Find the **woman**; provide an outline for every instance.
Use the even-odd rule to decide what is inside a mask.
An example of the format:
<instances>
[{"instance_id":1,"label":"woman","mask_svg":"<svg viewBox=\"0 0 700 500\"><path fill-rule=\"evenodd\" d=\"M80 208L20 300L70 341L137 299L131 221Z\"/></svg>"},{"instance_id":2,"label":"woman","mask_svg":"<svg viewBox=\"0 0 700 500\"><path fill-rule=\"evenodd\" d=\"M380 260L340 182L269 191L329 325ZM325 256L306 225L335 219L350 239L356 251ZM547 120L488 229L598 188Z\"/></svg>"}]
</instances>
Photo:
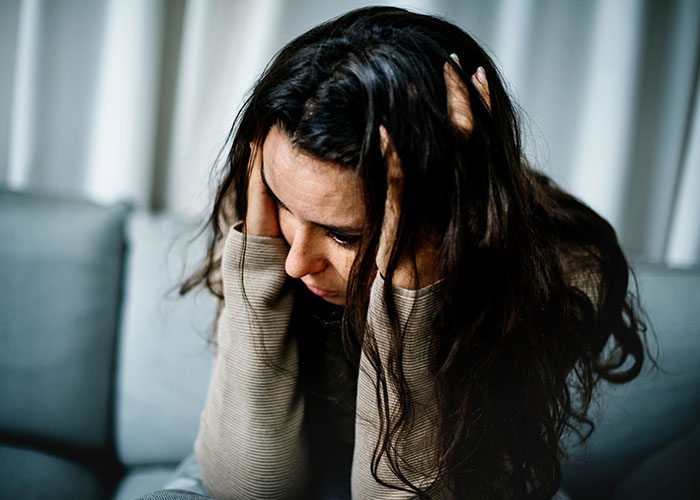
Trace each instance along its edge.
<instances>
[{"instance_id":1,"label":"woman","mask_svg":"<svg viewBox=\"0 0 700 500\"><path fill-rule=\"evenodd\" d=\"M216 334L217 356L195 450L206 489L215 498L289 498L322 495L327 483L351 486L353 498L550 498L560 486L561 435L572 430L584 437L591 426L586 417L594 385L601 379L622 383L636 377L643 359L642 326L627 290L628 266L611 227L597 214L529 167L522 154L516 112L490 59L469 35L443 20L398 9L377 7L357 10L315 28L288 44L264 71L233 125L230 149L210 221L214 233L206 266L184 288L203 282L222 299Z\"/></svg>"}]
</instances>

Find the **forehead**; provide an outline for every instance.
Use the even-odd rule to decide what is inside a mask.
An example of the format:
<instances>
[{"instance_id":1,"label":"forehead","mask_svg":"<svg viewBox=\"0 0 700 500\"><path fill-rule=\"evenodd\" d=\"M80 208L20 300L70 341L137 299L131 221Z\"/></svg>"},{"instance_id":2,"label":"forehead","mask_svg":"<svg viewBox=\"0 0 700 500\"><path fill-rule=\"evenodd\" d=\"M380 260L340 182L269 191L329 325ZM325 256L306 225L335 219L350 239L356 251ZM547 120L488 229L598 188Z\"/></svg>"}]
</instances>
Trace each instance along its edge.
<instances>
[{"instance_id":1,"label":"forehead","mask_svg":"<svg viewBox=\"0 0 700 500\"><path fill-rule=\"evenodd\" d=\"M365 215L361 183L352 170L333 163L322 161L296 148L288 137L275 126L271 128L263 144L263 168L265 180L272 191L287 208L296 216L311 222L337 226L363 226Z\"/></svg>"}]
</instances>

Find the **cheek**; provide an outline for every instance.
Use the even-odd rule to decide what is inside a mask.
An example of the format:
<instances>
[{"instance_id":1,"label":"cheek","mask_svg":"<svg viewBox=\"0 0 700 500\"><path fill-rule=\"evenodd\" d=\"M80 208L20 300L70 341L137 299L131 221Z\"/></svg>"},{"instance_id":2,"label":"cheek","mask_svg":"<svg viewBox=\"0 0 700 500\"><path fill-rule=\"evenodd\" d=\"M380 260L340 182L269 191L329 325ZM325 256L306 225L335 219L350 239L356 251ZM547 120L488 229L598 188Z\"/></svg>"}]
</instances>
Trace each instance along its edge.
<instances>
[{"instance_id":1,"label":"cheek","mask_svg":"<svg viewBox=\"0 0 700 500\"><path fill-rule=\"evenodd\" d=\"M333 244L335 248L330 251L331 256L330 260L332 264L344 281L347 281L349 277L353 262L357 254L357 250L343 248Z\"/></svg>"}]
</instances>

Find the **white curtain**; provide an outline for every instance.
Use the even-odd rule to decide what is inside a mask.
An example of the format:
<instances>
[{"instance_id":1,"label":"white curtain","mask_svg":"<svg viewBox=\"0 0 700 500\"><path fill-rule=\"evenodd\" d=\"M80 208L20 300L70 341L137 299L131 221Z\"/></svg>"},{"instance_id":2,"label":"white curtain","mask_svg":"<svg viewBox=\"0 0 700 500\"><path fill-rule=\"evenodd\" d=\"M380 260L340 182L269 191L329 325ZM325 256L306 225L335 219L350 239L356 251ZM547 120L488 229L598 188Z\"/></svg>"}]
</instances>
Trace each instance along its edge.
<instances>
[{"instance_id":1,"label":"white curtain","mask_svg":"<svg viewBox=\"0 0 700 500\"><path fill-rule=\"evenodd\" d=\"M201 217L211 204L213 188L210 172L244 94L273 54L285 43L315 24L366 3L353 1L298 0L1 0L0 11L0 183L15 189L38 190L108 202L127 199L139 206ZM596 0L591 2L542 0L427 0L423 1L381 2L448 17L478 38L493 55L510 84L514 96L524 111L527 148L531 161L608 218L616 228L628 253L636 260L686 265L700 263L700 0Z\"/></svg>"}]
</instances>

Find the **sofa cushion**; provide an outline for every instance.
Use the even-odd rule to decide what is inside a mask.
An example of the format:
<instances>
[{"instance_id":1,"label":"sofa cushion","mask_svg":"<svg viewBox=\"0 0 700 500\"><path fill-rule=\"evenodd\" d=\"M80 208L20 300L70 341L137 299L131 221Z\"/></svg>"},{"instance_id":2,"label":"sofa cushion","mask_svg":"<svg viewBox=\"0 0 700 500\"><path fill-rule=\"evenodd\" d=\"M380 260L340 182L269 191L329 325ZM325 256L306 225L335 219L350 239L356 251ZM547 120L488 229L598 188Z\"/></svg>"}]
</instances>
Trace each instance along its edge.
<instances>
[{"instance_id":1,"label":"sofa cushion","mask_svg":"<svg viewBox=\"0 0 700 500\"><path fill-rule=\"evenodd\" d=\"M39 500L50 499L103 498L104 494L100 478L89 468L50 454L9 446L0 445L0 498L7 499Z\"/></svg>"},{"instance_id":2,"label":"sofa cushion","mask_svg":"<svg viewBox=\"0 0 700 500\"><path fill-rule=\"evenodd\" d=\"M119 309L126 206L103 207L88 202L64 200L0 190L0 274L4 282L0 292L0 327L2 331L2 348L0 354L0 436L17 440L53 442L60 445L94 449L106 447L110 441L113 361L113 352Z\"/></svg>"},{"instance_id":3,"label":"sofa cushion","mask_svg":"<svg viewBox=\"0 0 700 500\"><path fill-rule=\"evenodd\" d=\"M137 211L128 223L128 249L123 320L119 343L116 415L116 432L118 456L125 465L176 463L191 452L206 394L211 365L212 352L206 340L213 327L216 311L216 299L202 288L181 297L177 292L177 285L201 264L205 251L205 238L190 242L198 227L172 215L152 215Z\"/></svg>"},{"instance_id":4,"label":"sofa cushion","mask_svg":"<svg viewBox=\"0 0 700 500\"><path fill-rule=\"evenodd\" d=\"M164 488L174 472L175 467L155 466L145 466L143 467L134 467L129 470L120 483L117 490L111 500L133 500L147 494Z\"/></svg>"},{"instance_id":5,"label":"sofa cushion","mask_svg":"<svg viewBox=\"0 0 700 500\"><path fill-rule=\"evenodd\" d=\"M700 420L700 340L698 336L700 321L700 308L697 301L700 296L700 270L696 268L687 270L675 270L660 266L641 266L638 271L641 299L650 317L655 336L649 333L652 354L658 346L658 370L648 363L640 375L630 383L619 386L602 385L597 406L592 413L597 427L584 447L573 447L573 459L564 466L564 488L575 498L591 498L606 497L640 464L675 440L683 440Z\"/></svg>"},{"instance_id":6,"label":"sofa cushion","mask_svg":"<svg viewBox=\"0 0 700 500\"><path fill-rule=\"evenodd\" d=\"M671 498L675 500L697 500L700 496L700 474L698 474L698 454L700 450L700 424L691 432L680 437L674 442L650 457L632 472L616 490L612 496L612 500L637 500L645 498Z\"/></svg>"}]
</instances>

